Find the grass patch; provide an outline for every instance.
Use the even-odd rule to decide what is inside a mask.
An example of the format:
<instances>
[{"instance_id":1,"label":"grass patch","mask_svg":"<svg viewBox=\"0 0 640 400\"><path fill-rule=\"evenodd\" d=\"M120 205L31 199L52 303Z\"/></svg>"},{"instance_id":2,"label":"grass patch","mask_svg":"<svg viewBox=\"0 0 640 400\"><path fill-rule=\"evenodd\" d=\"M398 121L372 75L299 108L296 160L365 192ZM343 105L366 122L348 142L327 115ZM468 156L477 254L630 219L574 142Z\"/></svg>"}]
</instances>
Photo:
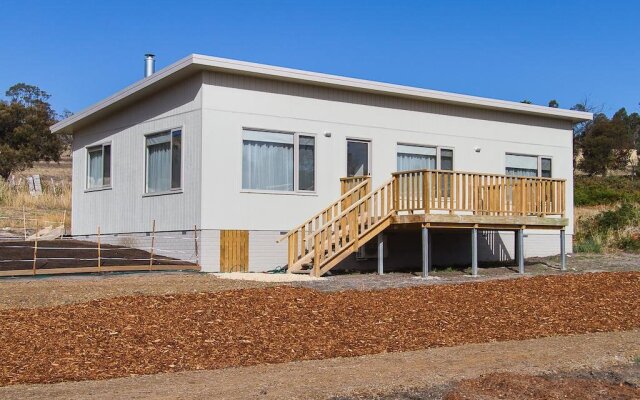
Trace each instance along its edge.
<instances>
[{"instance_id":1,"label":"grass patch","mask_svg":"<svg viewBox=\"0 0 640 400\"><path fill-rule=\"evenodd\" d=\"M22 228L24 224L29 229L33 229L37 226L41 227L61 224L65 219L65 226L70 227L71 193L71 188L70 184L53 186L46 181L42 181L43 193L37 196L32 196L26 186L13 187L0 178L0 228Z\"/></svg>"},{"instance_id":2,"label":"grass patch","mask_svg":"<svg viewBox=\"0 0 640 400\"><path fill-rule=\"evenodd\" d=\"M640 205L625 202L616 207L615 209L601 212L591 217L583 217L578 219L576 225L576 231L574 247L574 252L601 253L608 249L613 249L631 252L640 252Z\"/></svg>"},{"instance_id":3,"label":"grass patch","mask_svg":"<svg viewBox=\"0 0 640 400\"><path fill-rule=\"evenodd\" d=\"M585 206L606 205L624 202L640 202L640 179L629 176L588 177L584 176L576 176L574 182L574 200L575 206Z\"/></svg>"}]
</instances>

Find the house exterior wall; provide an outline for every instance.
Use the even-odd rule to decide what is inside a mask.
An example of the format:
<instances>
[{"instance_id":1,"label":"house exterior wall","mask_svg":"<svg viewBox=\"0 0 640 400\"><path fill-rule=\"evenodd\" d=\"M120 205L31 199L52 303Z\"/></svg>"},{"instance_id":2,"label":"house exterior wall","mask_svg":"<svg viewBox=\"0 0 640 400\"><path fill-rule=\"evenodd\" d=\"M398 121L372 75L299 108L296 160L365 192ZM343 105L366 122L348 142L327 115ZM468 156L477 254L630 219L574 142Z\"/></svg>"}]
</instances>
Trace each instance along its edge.
<instances>
[{"instance_id":1,"label":"house exterior wall","mask_svg":"<svg viewBox=\"0 0 640 400\"><path fill-rule=\"evenodd\" d=\"M202 121L201 102L202 74L198 73L176 85L167 88L94 124L74 133L72 147L73 154L72 235L91 235L96 233L98 225L104 234L117 233L148 232L152 227L152 221L156 220L156 231L172 231L193 230L194 225L200 226L201 172L201 125ZM174 128L182 128L182 192L164 195L145 195L145 135L165 131ZM106 142L111 142L111 189L92 191L86 190L87 161L87 147Z\"/></svg>"},{"instance_id":2,"label":"house exterior wall","mask_svg":"<svg viewBox=\"0 0 640 400\"><path fill-rule=\"evenodd\" d=\"M567 217L571 220L566 232L572 236L573 215L572 132L570 122L547 118L353 92L309 85L215 72L205 72L202 99L202 119L203 175L201 213L203 229L243 229L252 231L251 237L275 237L297 225L339 197L339 178L346 175L346 138L369 139L372 144L371 170L374 188L389 179L397 164L397 143L444 146L454 149L454 169L462 171L504 174L506 153L518 153L552 157L552 177L567 179ZM247 192L242 190L242 128L252 128L295 132L316 135L316 192L311 194ZM527 256L557 254L557 231L527 231L526 242L536 243L535 250L527 249ZM286 246L276 246L262 246L260 265L266 268L286 264ZM250 264L254 247L250 245ZM215 263L204 268L216 268Z\"/></svg>"}]
</instances>

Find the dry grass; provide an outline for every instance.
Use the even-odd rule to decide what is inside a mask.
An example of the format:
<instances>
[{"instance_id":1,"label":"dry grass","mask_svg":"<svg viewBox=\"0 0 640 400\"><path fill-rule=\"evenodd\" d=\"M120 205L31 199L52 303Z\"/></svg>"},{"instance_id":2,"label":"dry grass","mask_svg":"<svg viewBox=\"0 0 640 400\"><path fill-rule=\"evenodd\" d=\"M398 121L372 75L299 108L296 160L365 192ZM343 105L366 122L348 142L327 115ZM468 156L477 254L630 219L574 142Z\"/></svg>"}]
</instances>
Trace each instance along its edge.
<instances>
[{"instance_id":1,"label":"dry grass","mask_svg":"<svg viewBox=\"0 0 640 400\"><path fill-rule=\"evenodd\" d=\"M25 222L29 232L37 228L52 225L59 225L63 223L70 228L71 192L71 186L67 183L59 183L54 186L43 181L43 194L36 196L32 196L25 185L13 187L0 179L0 228L24 228Z\"/></svg>"}]
</instances>

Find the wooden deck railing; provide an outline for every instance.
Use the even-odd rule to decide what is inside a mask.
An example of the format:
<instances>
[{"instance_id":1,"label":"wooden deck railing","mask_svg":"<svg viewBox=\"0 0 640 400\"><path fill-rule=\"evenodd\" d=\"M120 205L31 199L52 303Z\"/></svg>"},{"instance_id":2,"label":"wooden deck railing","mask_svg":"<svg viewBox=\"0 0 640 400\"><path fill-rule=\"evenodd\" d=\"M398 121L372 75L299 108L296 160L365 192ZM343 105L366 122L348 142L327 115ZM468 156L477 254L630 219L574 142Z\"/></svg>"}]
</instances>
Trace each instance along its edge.
<instances>
[{"instance_id":1,"label":"wooden deck railing","mask_svg":"<svg viewBox=\"0 0 640 400\"><path fill-rule=\"evenodd\" d=\"M447 211L454 213L467 212L479 215L510 216L539 216L556 215L565 216L565 180L533 177L525 177L437 170L416 170L393 173L394 195L394 207L397 212L407 211L411 213L420 209L429 214L432 210Z\"/></svg>"},{"instance_id":2,"label":"wooden deck railing","mask_svg":"<svg viewBox=\"0 0 640 400\"><path fill-rule=\"evenodd\" d=\"M370 192L371 188L370 183L370 177L359 177L358 181L345 191L342 194L336 201L284 235L278 241L288 240L288 265L292 266L300 260L309 254L313 247L312 239L315 232L320 228L340 214L346 209ZM341 178L341 189L343 188Z\"/></svg>"}]
</instances>

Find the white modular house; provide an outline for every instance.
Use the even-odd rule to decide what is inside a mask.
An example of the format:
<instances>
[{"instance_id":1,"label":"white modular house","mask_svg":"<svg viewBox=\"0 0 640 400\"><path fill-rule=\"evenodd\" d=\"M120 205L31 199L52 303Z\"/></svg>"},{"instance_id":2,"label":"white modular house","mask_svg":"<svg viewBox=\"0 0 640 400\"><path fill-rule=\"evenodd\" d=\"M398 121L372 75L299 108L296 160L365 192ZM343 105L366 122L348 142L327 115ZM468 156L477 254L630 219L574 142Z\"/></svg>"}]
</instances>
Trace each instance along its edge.
<instances>
[{"instance_id":1,"label":"white modular house","mask_svg":"<svg viewBox=\"0 0 640 400\"><path fill-rule=\"evenodd\" d=\"M91 238L99 225L103 234L145 234L155 220L155 230L183 235L197 229L202 271L238 270L263 271L287 265L291 271L310 271L319 275L335 267L423 268L426 274L431 265L464 264L559 254L564 243L570 247L573 230L572 126L593 117L589 113L455 94L192 54L51 127L55 131L65 130L73 134L72 235Z\"/></svg>"}]
</instances>

